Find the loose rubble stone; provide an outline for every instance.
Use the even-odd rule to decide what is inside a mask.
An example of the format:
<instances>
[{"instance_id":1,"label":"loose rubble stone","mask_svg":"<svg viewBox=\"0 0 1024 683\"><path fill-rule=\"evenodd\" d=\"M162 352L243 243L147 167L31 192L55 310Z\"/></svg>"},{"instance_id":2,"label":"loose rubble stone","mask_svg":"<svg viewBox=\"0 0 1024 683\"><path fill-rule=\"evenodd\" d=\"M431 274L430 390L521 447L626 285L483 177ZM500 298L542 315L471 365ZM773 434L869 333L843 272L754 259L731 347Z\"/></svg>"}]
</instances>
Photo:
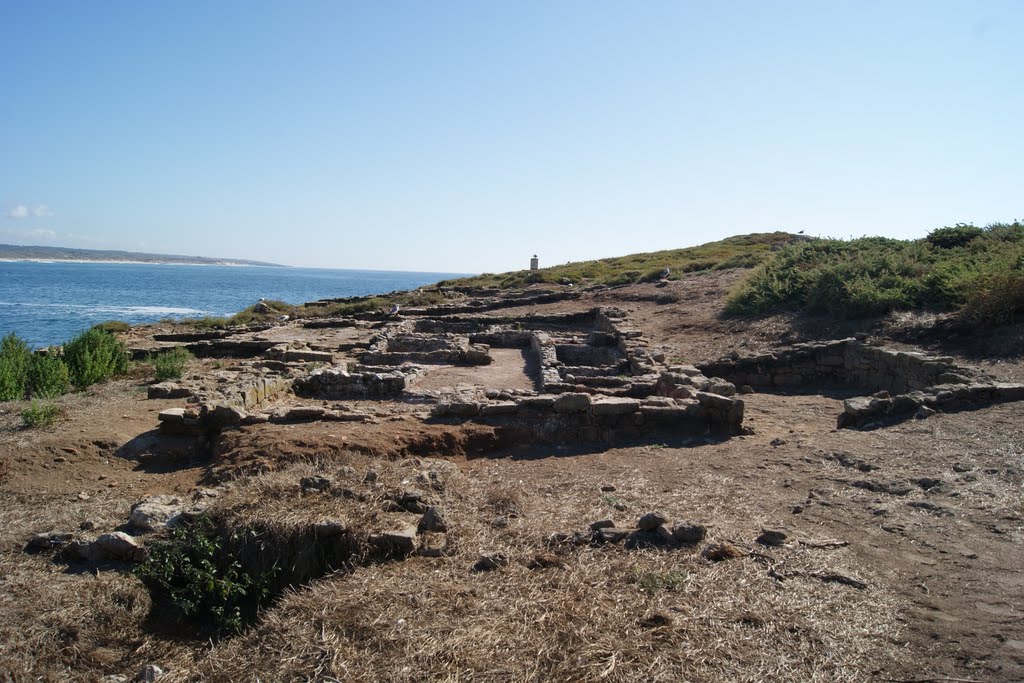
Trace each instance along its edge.
<instances>
[{"instance_id":1,"label":"loose rubble stone","mask_svg":"<svg viewBox=\"0 0 1024 683\"><path fill-rule=\"evenodd\" d=\"M706 527L702 525L690 522L682 522L676 524L672 529L672 535L677 542L683 544L694 544L703 541L707 533Z\"/></svg>"},{"instance_id":2,"label":"loose rubble stone","mask_svg":"<svg viewBox=\"0 0 1024 683\"><path fill-rule=\"evenodd\" d=\"M114 560L126 562L144 562L148 554L135 538L123 532L111 532L100 535L94 543L107 557Z\"/></svg>"},{"instance_id":3,"label":"loose rubble stone","mask_svg":"<svg viewBox=\"0 0 1024 683\"><path fill-rule=\"evenodd\" d=\"M765 528L757 538L756 542L762 545L771 546L782 546L787 537L787 533L785 531L778 529L769 529Z\"/></svg>"},{"instance_id":4,"label":"loose rubble stone","mask_svg":"<svg viewBox=\"0 0 1024 683\"><path fill-rule=\"evenodd\" d=\"M927 406L921 405L917 410L915 414L915 418L920 419L924 419L933 415L936 414L936 410Z\"/></svg>"},{"instance_id":5,"label":"loose rubble stone","mask_svg":"<svg viewBox=\"0 0 1024 683\"><path fill-rule=\"evenodd\" d=\"M74 533L52 530L45 532L39 533L32 536L27 545L25 550L34 551L42 551L56 549L72 541L74 537Z\"/></svg>"},{"instance_id":6,"label":"loose rubble stone","mask_svg":"<svg viewBox=\"0 0 1024 683\"><path fill-rule=\"evenodd\" d=\"M480 555L477 561L472 567L472 571L479 572L495 570L509 565L509 557L503 553L485 553Z\"/></svg>"},{"instance_id":7,"label":"loose rubble stone","mask_svg":"<svg viewBox=\"0 0 1024 683\"><path fill-rule=\"evenodd\" d=\"M623 541L631 532L630 530L611 527L599 528L594 532L593 537L594 542L599 544L612 543L618 543Z\"/></svg>"},{"instance_id":8,"label":"loose rubble stone","mask_svg":"<svg viewBox=\"0 0 1024 683\"><path fill-rule=\"evenodd\" d=\"M641 517L637 523L637 528L643 531L653 531L659 526L667 523L668 521L667 517L658 512L649 512Z\"/></svg>"},{"instance_id":9,"label":"loose rubble stone","mask_svg":"<svg viewBox=\"0 0 1024 683\"><path fill-rule=\"evenodd\" d=\"M504 515L500 515L492 519L490 523L490 527L497 529L507 528L510 524L510 520L508 516Z\"/></svg>"},{"instance_id":10,"label":"loose rubble stone","mask_svg":"<svg viewBox=\"0 0 1024 683\"><path fill-rule=\"evenodd\" d=\"M590 528L595 531L602 529L609 528L614 528L615 524L614 520L610 519L604 519L595 521L590 524Z\"/></svg>"},{"instance_id":11,"label":"loose rubble stone","mask_svg":"<svg viewBox=\"0 0 1024 683\"><path fill-rule=\"evenodd\" d=\"M327 477L320 475L314 475L316 476L304 477L300 480L300 487L303 493L314 491L323 492L329 490L332 485L332 481Z\"/></svg>"},{"instance_id":12,"label":"loose rubble stone","mask_svg":"<svg viewBox=\"0 0 1024 683\"><path fill-rule=\"evenodd\" d=\"M412 553L416 548L416 542L417 530L415 526L409 526L402 529L386 532L376 535L375 539L383 546L387 549L402 555L406 555Z\"/></svg>"},{"instance_id":13,"label":"loose rubble stone","mask_svg":"<svg viewBox=\"0 0 1024 683\"><path fill-rule=\"evenodd\" d=\"M421 518L416 529L418 533L435 532L447 532L449 529L449 523L443 510L437 506L431 506L426 511Z\"/></svg>"}]
</instances>

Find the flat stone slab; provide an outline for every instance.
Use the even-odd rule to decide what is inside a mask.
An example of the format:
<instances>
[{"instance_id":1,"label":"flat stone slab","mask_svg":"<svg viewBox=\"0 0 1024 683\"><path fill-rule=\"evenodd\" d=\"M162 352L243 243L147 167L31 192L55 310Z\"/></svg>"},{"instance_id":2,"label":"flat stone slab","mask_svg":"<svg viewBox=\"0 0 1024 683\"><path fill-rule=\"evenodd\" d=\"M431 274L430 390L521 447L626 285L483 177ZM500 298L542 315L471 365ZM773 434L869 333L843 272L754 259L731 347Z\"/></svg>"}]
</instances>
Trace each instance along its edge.
<instances>
[{"instance_id":1,"label":"flat stone slab","mask_svg":"<svg viewBox=\"0 0 1024 683\"><path fill-rule=\"evenodd\" d=\"M592 403L592 410L594 415L618 415L635 413L640 407L640 401L636 399L620 397L604 397L599 400Z\"/></svg>"}]
</instances>

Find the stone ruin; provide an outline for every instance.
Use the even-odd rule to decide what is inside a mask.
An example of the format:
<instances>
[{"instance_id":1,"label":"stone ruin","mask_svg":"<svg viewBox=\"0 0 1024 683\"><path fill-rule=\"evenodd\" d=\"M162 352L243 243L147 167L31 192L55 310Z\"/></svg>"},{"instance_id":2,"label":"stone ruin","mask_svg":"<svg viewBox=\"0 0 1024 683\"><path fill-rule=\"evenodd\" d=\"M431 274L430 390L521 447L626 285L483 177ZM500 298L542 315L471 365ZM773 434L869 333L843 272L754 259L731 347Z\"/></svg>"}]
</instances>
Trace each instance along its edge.
<instances>
[{"instance_id":1,"label":"stone ruin","mask_svg":"<svg viewBox=\"0 0 1024 683\"><path fill-rule=\"evenodd\" d=\"M401 316L366 315L209 333L157 336L157 342L183 344L198 356L238 358L232 367L180 383L153 385L150 397L187 397L193 406L161 413L162 430L173 433L208 433L232 425L267 421L360 420L381 407L365 410L329 401L379 402L429 407L429 420L449 424L473 421L508 430L537 441L602 440L669 434L730 436L743 431L744 404L737 392L835 389L865 391L865 395L846 399L837 423L841 427L864 427L931 413L1024 399L1024 385L999 383L981 372L956 365L951 358L883 348L860 338L795 345L772 352L742 358L736 354L700 365L669 365L620 308L598 307L583 311L508 317L492 313L501 306L493 301L403 310ZM530 368L529 389L488 385L485 374L499 350L519 350ZM437 368L462 368L468 380L446 388L420 386ZM319 402L324 405L274 406L285 399ZM302 329L319 335L315 340L294 338ZM501 305L532 300L512 297Z\"/></svg>"}]
</instances>

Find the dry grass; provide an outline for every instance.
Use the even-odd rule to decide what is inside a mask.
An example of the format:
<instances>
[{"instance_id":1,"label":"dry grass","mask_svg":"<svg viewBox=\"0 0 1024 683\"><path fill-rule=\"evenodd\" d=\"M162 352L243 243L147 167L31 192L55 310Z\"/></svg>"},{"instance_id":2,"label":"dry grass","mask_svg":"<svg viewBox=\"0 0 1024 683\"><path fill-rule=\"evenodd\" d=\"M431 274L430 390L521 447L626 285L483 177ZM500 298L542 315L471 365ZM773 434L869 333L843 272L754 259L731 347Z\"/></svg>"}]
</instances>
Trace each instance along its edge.
<instances>
[{"instance_id":1,"label":"dry grass","mask_svg":"<svg viewBox=\"0 0 1024 683\"><path fill-rule=\"evenodd\" d=\"M303 550L283 538L308 538L309 525L323 518L343 518L360 531L386 530L416 520L416 515L380 511L390 491L420 485L417 475L433 466L443 473L444 489L430 494L453 521L451 554L438 558L413 557L402 562L368 562L288 591L247 634L217 644L194 661L185 651L167 662L174 680L233 681L277 680L414 681L770 680L861 681L887 660L899 660L898 606L893 597L880 589L857 590L808 578L794 578L781 583L768 576L769 564L790 572L845 571L853 558L843 550L820 552L793 547L773 550L771 556L711 564L697 550L627 551L622 548L561 548L553 559L543 540L553 531L587 522L606 505L586 481L560 490L557 506L540 506L547 494L511 479L457 476L449 462L425 461L379 462L354 454L342 462L309 462L238 482L217 508L218 519L247 528L276 529L282 538L266 552L301 559ZM348 488L352 495L299 494L299 479L321 473L335 481L332 490ZM512 560L509 566L492 572L471 572L472 563L485 551L506 553ZM516 509L520 514L507 529L493 529L489 520ZM652 494L647 481L621 494L639 503ZM361 481L371 464L379 477L373 484Z\"/></svg>"}]
</instances>

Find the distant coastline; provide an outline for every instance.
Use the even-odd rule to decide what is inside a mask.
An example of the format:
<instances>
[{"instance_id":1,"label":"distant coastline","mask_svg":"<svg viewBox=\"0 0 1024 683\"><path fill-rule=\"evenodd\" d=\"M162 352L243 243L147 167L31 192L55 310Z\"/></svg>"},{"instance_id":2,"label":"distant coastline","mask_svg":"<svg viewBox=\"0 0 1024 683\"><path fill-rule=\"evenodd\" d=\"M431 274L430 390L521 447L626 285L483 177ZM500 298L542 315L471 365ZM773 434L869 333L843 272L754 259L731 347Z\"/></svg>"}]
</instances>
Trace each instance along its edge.
<instances>
[{"instance_id":1,"label":"distant coastline","mask_svg":"<svg viewBox=\"0 0 1024 683\"><path fill-rule=\"evenodd\" d=\"M0 244L0 262L25 262L46 263L50 262L73 263L105 263L171 265L261 266L266 267L289 267L282 264L249 260L149 253L114 250L97 250L73 248Z\"/></svg>"}]
</instances>

